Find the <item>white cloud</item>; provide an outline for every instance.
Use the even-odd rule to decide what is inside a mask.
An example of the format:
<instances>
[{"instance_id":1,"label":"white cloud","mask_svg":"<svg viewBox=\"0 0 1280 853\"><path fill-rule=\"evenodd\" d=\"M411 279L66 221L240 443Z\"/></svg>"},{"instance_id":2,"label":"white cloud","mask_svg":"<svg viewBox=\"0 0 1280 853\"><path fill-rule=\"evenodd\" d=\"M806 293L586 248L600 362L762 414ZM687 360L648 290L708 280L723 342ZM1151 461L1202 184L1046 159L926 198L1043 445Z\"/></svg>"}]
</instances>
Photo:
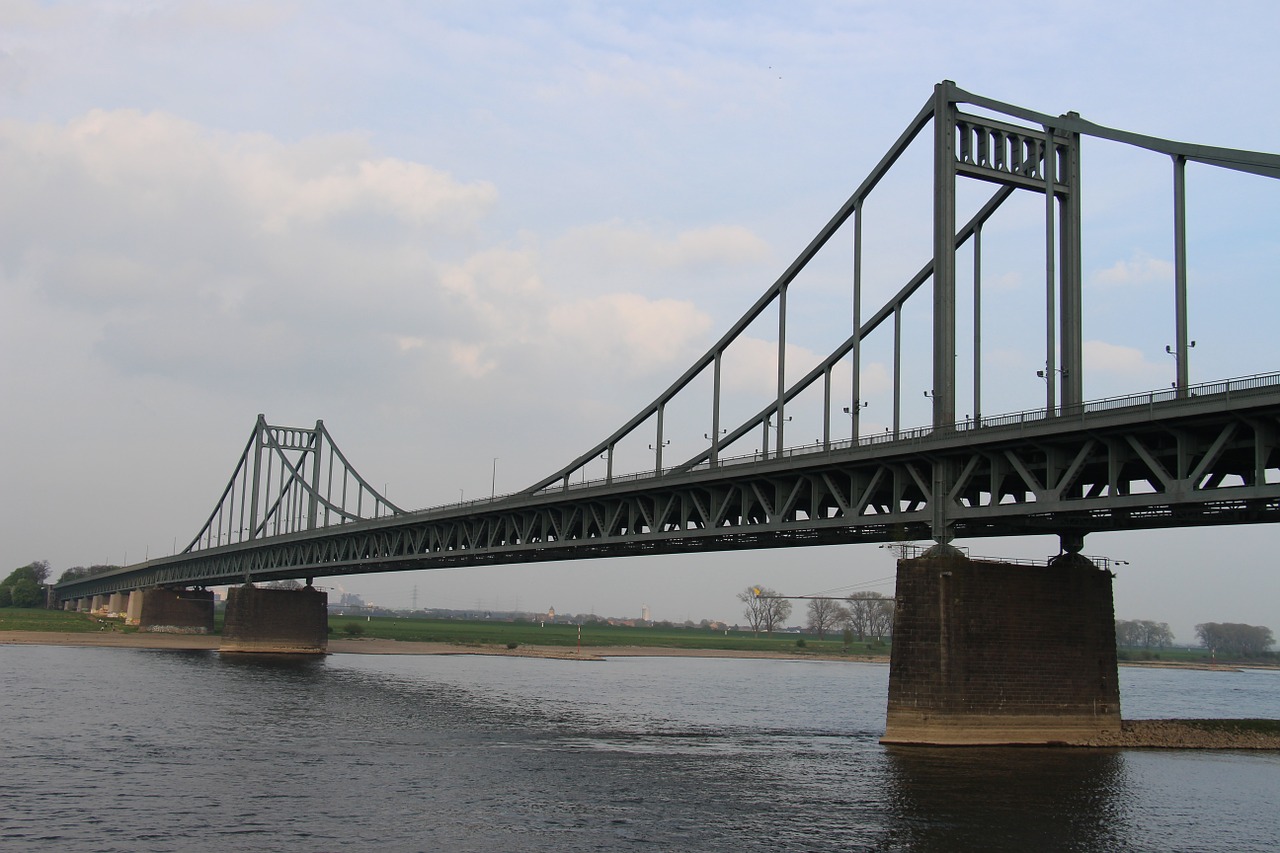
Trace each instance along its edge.
<instances>
[{"instance_id":1,"label":"white cloud","mask_svg":"<svg viewBox=\"0 0 1280 853\"><path fill-rule=\"evenodd\" d=\"M696 356L691 344L705 337L711 323L710 318L690 302L668 299L649 300L637 294L604 295L565 303L550 309L547 317L549 333L561 343L587 358L603 358L630 374L644 374L681 365Z\"/></svg>"},{"instance_id":2,"label":"white cloud","mask_svg":"<svg viewBox=\"0 0 1280 853\"><path fill-rule=\"evenodd\" d=\"M569 229L550 249L559 260L578 275L612 281L657 273L666 276L677 272L698 273L710 268L731 269L759 263L770 257L766 242L743 226L719 225L688 229L667 236L642 225L626 225L617 220Z\"/></svg>"},{"instance_id":3,"label":"white cloud","mask_svg":"<svg viewBox=\"0 0 1280 853\"><path fill-rule=\"evenodd\" d=\"M67 311L97 318L96 354L124 375L161 375L197 387L223 388L263 380L262 365L292 388L378 384L380 372L406 370L431 385L503 375L530 379L547 362L568 356L589 375L644 375L692 358L712 321L690 301L628 291L628 284L741 264L765 255L764 243L740 226L714 225L664 235L614 222L578 228L545 242L558 258L583 255L547 283L544 242L523 234L517 246L483 245L474 227L498 201L491 183L463 183L423 164L378 155L358 136L315 137L288 144L262 134L224 134L163 113L96 110L65 124L7 122L0 125L0 146L10 166L0 177L0 275L6 287L25 286Z\"/></svg>"},{"instance_id":4,"label":"white cloud","mask_svg":"<svg viewBox=\"0 0 1280 853\"><path fill-rule=\"evenodd\" d=\"M1154 364L1148 361L1141 350L1128 346L1113 344L1098 340L1090 340L1083 343L1083 362L1086 375L1097 373L1111 374L1152 383L1162 381L1169 372L1169 366L1164 364Z\"/></svg>"},{"instance_id":5,"label":"white cloud","mask_svg":"<svg viewBox=\"0 0 1280 853\"><path fill-rule=\"evenodd\" d=\"M1171 262L1153 257L1142 252L1137 252L1128 260L1119 260L1107 268L1094 272L1090 277L1090 283L1101 287L1131 287L1152 284L1164 284L1173 282L1174 267Z\"/></svg>"}]
</instances>

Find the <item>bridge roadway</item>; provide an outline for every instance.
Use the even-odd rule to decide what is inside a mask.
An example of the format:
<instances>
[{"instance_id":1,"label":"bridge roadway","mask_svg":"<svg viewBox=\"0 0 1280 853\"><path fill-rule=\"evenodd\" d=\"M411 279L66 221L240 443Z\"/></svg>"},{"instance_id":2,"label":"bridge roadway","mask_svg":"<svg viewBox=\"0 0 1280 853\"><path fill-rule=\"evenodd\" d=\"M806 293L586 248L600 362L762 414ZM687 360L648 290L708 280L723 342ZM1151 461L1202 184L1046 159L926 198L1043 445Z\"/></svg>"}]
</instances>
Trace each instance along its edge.
<instances>
[{"instance_id":1,"label":"bridge roadway","mask_svg":"<svg viewBox=\"0 0 1280 853\"><path fill-rule=\"evenodd\" d=\"M157 559L55 587L60 601L154 586L212 586L285 579L561 560L758 548L1055 533L1074 551L1088 532L1280 521L1280 374L1268 374L1174 390L1096 401L1047 417L1042 409L942 429L925 428L849 442L792 448L780 456L725 458L715 464L578 484L560 483L535 491L268 537Z\"/></svg>"}]
</instances>

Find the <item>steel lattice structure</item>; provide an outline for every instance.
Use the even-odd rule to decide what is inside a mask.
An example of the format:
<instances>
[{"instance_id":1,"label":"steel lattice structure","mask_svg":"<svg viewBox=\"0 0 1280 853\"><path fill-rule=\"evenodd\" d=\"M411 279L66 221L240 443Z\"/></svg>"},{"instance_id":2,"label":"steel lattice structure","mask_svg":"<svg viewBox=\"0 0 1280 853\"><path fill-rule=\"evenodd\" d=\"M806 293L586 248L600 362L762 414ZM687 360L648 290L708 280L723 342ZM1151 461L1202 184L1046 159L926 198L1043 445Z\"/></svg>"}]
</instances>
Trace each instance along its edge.
<instances>
[{"instance_id":1,"label":"steel lattice structure","mask_svg":"<svg viewBox=\"0 0 1280 853\"><path fill-rule=\"evenodd\" d=\"M1088 531L1280 521L1280 373L1193 387L1188 380L1184 170L1189 161L1280 179L1280 156L1169 141L1095 125L1072 113L1055 117L978 96L944 81L860 186L780 277L721 338L662 393L606 439L517 495L408 513L391 504L352 469L323 428L270 427L262 416L215 510L185 553L58 586L61 600L152 585L202 585L394 570L765 547L1055 532L1075 552ZM1167 155L1173 165L1177 377L1172 390L1088 403L1083 398L1080 185L1080 137L1099 137ZM1045 197L1045 408L994 418L982 415L980 296L982 229L991 216L1019 189ZM885 304L864 319L862 301L862 220L865 201L913 141L933 125L933 253ZM853 220L851 334L797 382L786 384L787 289L834 234ZM721 426L721 364L730 345L769 308L778 313L776 394L769 403L732 429ZM915 431L901 427L901 323L904 304L923 289L932 297L932 425ZM868 334L890 321L893 325L893 428L883 436L859 433L861 347ZM971 240L974 248L973 418L956 422L956 251ZM676 396L710 373L706 448L673 466L664 465L664 413ZM786 405L813 386L823 388L824 436L814 445L788 446ZM653 428L653 468L638 474L616 475L613 460L620 440ZM851 438L834 439L833 368L851 362ZM961 177L995 185L993 194L966 223L956 226L956 182ZM759 430L762 449L750 457L727 458L722 449ZM608 464L604 480L585 483L585 465L603 455ZM1000 115L1000 119L970 114L962 104Z\"/></svg>"},{"instance_id":2,"label":"steel lattice structure","mask_svg":"<svg viewBox=\"0 0 1280 853\"><path fill-rule=\"evenodd\" d=\"M261 414L227 485L202 529L184 550L184 554L235 543L403 513L363 479L338 448L320 420L311 428L271 426Z\"/></svg>"}]
</instances>

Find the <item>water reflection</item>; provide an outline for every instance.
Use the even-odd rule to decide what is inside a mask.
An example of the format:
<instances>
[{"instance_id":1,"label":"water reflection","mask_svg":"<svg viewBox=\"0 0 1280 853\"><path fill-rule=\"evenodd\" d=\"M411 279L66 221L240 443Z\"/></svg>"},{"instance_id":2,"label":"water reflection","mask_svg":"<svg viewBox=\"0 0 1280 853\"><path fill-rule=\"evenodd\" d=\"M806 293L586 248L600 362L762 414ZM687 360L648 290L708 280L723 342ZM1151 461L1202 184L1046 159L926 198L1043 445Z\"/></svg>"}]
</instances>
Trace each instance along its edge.
<instances>
[{"instance_id":1,"label":"water reflection","mask_svg":"<svg viewBox=\"0 0 1280 853\"><path fill-rule=\"evenodd\" d=\"M323 671L326 658L321 655L251 653L219 653L216 658L220 664L229 668L239 668L246 671L274 674L314 674Z\"/></svg>"},{"instance_id":2,"label":"water reflection","mask_svg":"<svg viewBox=\"0 0 1280 853\"><path fill-rule=\"evenodd\" d=\"M1021 748L963 748L886 747L888 804L893 816L893 841L887 848L917 851L1016 850L1072 850L1089 851L1131 848L1125 832L1126 789L1124 759L1119 751Z\"/></svg>"}]
</instances>

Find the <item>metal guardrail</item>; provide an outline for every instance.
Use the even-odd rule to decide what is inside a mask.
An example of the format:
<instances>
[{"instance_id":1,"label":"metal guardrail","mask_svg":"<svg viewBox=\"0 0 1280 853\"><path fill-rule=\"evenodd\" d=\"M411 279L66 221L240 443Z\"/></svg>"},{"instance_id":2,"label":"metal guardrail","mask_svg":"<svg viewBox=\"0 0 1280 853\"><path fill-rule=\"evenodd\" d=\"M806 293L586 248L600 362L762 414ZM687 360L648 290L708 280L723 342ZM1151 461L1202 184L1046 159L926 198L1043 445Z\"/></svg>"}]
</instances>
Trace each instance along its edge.
<instances>
[{"instance_id":1,"label":"metal guardrail","mask_svg":"<svg viewBox=\"0 0 1280 853\"><path fill-rule=\"evenodd\" d=\"M1098 399L1075 406L1057 407L1053 417L1056 421L1098 413L1168 404L1184 400L1223 396L1229 399L1232 393L1280 386L1280 371L1194 385L1182 390L1171 388ZM646 471L568 483L560 482L535 494L545 495L658 478L674 473L689 473L740 465L755 464L783 459L850 449L855 444L849 438L822 445L801 445L783 449L782 454L758 452L719 459L715 465L707 461L688 468L676 465L659 471ZM1045 409L1041 408L984 417L977 421L970 419L941 427L924 426L860 437L855 446L866 447L881 445L911 446L934 437L950 437L958 433L1038 423L1048 420ZM510 496L506 495L494 498L437 506L434 510L456 507L485 505Z\"/></svg>"},{"instance_id":2,"label":"metal guardrail","mask_svg":"<svg viewBox=\"0 0 1280 853\"><path fill-rule=\"evenodd\" d=\"M977 562L988 562L1041 568L1049 566L1051 562L1057 555L1040 560L1029 558L1019 558L971 555L968 547L952 546L962 553L969 560ZM902 559L914 559L924 555L931 548L936 547L935 543L911 543L896 543L879 546L898 551ZM1080 555L1099 568L1110 571L1115 566L1128 565L1128 561L1093 555Z\"/></svg>"},{"instance_id":3,"label":"metal guardrail","mask_svg":"<svg viewBox=\"0 0 1280 853\"><path fill-rule=\"evenodd\" d=\"M1280 371L1197 384L1182 391L1171 388L1098 399L1075 406L1058 407L1053 415L1055 420L1142 407L1152 407L1194 398L1229 397L1233 393L1280 386ZM561 481L540 491L535 495L549 495L660 478L675 473L690 473L735 466L757 464L789 458L847 450L855 446L849 438L822 444L786 447L780 456L776 453L755 453L721 458L714 466L708 460L691 467L673 466L657 471L644 471L567 483ZM859 437L856 447L868 447L882 445L911 446L935 437L942 438L964 432L1039 423L1049 419L1042 408L984 417L977 421L970 419L941 427L923 426ZM429 512L485 507L524 493L516 492L491 497L446 503L414 511Z\"/></svg>"}]
</instances>

